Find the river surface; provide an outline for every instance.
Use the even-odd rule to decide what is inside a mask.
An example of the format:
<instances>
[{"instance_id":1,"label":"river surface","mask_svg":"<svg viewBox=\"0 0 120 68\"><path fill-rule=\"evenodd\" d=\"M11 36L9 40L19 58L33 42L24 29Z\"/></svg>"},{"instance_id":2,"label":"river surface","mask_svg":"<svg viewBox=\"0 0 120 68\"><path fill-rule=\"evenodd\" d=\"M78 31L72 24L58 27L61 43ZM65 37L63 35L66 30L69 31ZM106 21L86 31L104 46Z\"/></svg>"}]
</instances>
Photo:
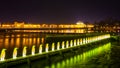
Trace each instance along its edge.
<instances>
[{"instance_id":1,"label":"river surface","mask_svg":"<svg viewBox=\"0 0 120 68\"><path fill-rule=\"evenodd\" d=\"M39 45L44 43L44 37L40 36L42 35L38 33L31 33L23 34L25 33L19 34L20 33L16 34L12 33L13 34L5 33L4 34L0 34L0 52L3 48L7 49L6 52L6 56L7 54L6 58L12 58L12 54L15 47L19 48L18 49L18 53L19 51L18 56L21 56L22 54L22 50L24 46L27 46L27 51L29 55L31 53L31 49L34 44L36 47L37 48L39 48Z\"/></svg>"}]
</instances>

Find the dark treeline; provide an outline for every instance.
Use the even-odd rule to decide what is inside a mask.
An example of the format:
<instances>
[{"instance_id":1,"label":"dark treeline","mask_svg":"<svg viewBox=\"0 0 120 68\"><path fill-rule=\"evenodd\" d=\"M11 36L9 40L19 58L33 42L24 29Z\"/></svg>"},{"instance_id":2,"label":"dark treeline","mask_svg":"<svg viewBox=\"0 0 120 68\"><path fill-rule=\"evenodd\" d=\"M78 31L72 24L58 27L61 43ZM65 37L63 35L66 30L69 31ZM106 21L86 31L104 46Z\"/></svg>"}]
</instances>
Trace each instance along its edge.
<instances>
[{"instance_id":1,"label":"dark treeline","mask_svg":"<svg viewBox=\"0 0 120 68\"><path fill-rule=\"evenodd\" d=\"M112 18L112 17L108 18L107 18L98 22L93 23L95 24L102 25L120 25L120 20Z\"/></svg>"}]
</instances>

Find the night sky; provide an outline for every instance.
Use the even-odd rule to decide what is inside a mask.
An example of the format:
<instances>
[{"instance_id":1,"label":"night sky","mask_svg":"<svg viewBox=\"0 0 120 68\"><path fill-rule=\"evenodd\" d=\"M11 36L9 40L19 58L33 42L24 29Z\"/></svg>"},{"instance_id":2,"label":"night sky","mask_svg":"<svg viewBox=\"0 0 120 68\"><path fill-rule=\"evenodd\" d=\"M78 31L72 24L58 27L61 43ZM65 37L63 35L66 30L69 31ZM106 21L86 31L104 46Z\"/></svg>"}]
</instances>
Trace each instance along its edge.
<instances>
[{"instance_id":1,"label":"night sky","mask_svg":"<svg viewBox=\"0 0 120 68\"><path fill-rule=\"evenodd\" d=\"M0 22L12 22L16 21L21 22L23 21L29 23L75 23L80 20L81 21L85 22L89 22L93 23L93 22L102 20L109 17L114 17L112 18L119 19L120 21L120 9L119 4L120 4L118 0L2 0L4 1L0 1Z\"/></svg>"}]
</instances>

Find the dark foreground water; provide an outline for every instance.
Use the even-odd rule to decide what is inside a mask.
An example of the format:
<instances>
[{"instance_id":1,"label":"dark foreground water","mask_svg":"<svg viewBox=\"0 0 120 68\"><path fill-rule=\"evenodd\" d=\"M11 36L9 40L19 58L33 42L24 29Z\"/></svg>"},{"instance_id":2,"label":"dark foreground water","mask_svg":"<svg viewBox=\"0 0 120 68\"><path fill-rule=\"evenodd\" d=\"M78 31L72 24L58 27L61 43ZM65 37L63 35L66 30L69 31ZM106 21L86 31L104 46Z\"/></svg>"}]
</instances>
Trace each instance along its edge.
<instances>
[{"instance_id":1,"label":"dark foreground water","mask_svg":"<svg viewBox=\"0 0 120 68\"><path fill-rule=\"evenodd\" d=\"M73 53L65 54L63 54L67 56L66 57L62 57L58 55L52 57L48 59L47 58L43 58L38 60L32 61L30 65L29 65L26 63L18 65L12 66L9 67L12 68L119 68L120 64L120 49L119 42L115 43L107 42L109 43L102 44L101 46L87 50L87 51L81 53L77 52L79 53L75 55L75 54L73 55ZM73 56L69 56L69 54L70 54ZM96 44L95 44L96 46L98 45ZM66 55L68 54L68 56Z\"/></svg>"}]
</instances>

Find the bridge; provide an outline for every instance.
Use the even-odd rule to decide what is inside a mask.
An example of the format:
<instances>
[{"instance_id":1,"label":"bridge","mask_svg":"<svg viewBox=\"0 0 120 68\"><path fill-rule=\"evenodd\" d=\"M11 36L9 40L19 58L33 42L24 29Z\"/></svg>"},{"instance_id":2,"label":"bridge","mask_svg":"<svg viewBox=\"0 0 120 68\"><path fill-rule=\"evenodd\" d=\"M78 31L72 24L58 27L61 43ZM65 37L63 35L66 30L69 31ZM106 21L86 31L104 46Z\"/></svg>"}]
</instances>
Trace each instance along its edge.
<instances>
[{"instance_id":1,"label":"bridge","mask_svg":"<svg viewBox=\"0 0 120 68\"><path fill-rule=\"evenodd\" d=\"M79 38L63 41L53 42L52 41L50 45L50 43L40 44L38 49L36 52L36 47L34 44L31 48L31 54L28 54L27 47L28 46L24 46L22 50L22 55L20 56L18 56L19 52L18 51L19 48L17 48L15 47L13 51L12 58L6 58L7 55L6 52L8 50L3 48L1 51L0 56L0 64L1 68L2 66L7 68L7 65L12 64L18 64L23 62L27 62L29 65L32 59L33 60L44 57L48 57L49 59L49 55L54 55L59 53L60 54L61 54L67 51L71 51L72 49L72 51L76 49L77 48L81 48L79 47L86 46L88 44L100 41L107 39L111 38L110 37L110 34L100 34L98 35L93 35L95 36L91 35L88 35L84 37L77 37ZM50 37L49 35L48 37Z\"/></svg>"}]
</instances>

